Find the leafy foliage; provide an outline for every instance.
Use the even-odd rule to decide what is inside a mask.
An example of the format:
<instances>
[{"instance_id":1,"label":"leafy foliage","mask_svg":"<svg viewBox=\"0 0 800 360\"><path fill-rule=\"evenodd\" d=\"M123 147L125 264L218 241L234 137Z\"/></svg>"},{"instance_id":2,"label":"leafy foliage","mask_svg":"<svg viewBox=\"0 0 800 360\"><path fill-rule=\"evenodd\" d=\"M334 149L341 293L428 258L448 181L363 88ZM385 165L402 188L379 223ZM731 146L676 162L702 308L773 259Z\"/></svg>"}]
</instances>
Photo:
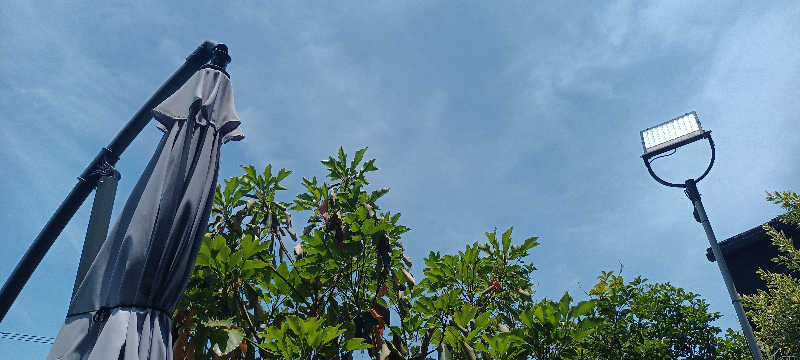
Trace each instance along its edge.
<instances>
[{"instance_id":1,"label":"leafy foliage","mask_svg":"<svg viewBox=\"0 0 800 360\"><path fill-rule=\"evenodd\" d=\"M259 346L275 354L279 354L286 359L301 359L315 357L320 349L331 343L345 332L337 326L323 326L324 319L315 318L303 319L296 316L289 316L282 323L280 327L269 327L261 335L267 341ZM355 350L369 348L363 344L363 339L351 338L344 343L344 350Z\"/></svg>"},{"instance_id":2,"label":"leafy foliage","mask_svg":"<svg viewBox=\"0 0 800 360\"><path fill-rule=\"evenodd\" d=\"M425 259L424 278L419 281L410 273L412 264L400 240L409 229L400 223L400 213L382 209L378 202L390 189L370 187L368 175L378 169L373 158L365 161L366 148L356 151L351 161L341 147L336 154L322 161L326 176L301 179L303 191L290 202L277 200L291 172L283 168L275 174L269 164L261 173L253 166L242 166L243 174L223 181L215 190L211 224L198 252L195 268L175 316L174 359L352 359L355 352L365 352L375 360L430 359L438 349L449 359L644 359L673 358L712 359L711 355L723 354L732 360L741 347L741 337L729 331L724 338L716 337L719 329L709 325L720 315L708 312L708 305L696 295L667 284L647 284L640 277L630 283L611 273L603 273L588 300L575 302L567 292L558 300L542 299L534 301L533 274L536 268L525 259L539 243L535 236L518 243L512 241L512 230L486 232L484 242L475 242L453 255L430 252ZM295 233L292 223L293 213L308 219L301 232Z\"/></svg>"},{"instance_id":3,"label":"leafy foliage","mask_svg":"<svg viewBox=\"0 0 800 360\"><path fill-rule=\"evenodd\" d=\"M409 229L398 223L401 214L381 210L376 202L389 191L387 187L367 192L367 173L377 170L374 159L363 162L366 149L358 150L350 163L341 148L337 155L321 162L327 169L329 183L303 177L304 192L291 203L278 201L276 195L286 188L280 183L292 173L284 168L274 175L269 164L261 174L252 166L243 166L244 174L227 180L217 188L209 231L199 250L195 269L176 316L176 358L321 358L351 358L354 351L367 349L374 354L383 346L383 331L390 321L388 307L399 299L387 295L397 284L397 278L411 278L408 257L403 254L400 237ZM308 223L299 237L292 228L292 210L308 214Z\"/></svg>"},{"instance_id":4,"label":"leafy foliage","mask_svg":"<svg viewBox=\"0 0 800 360\"><path fill-rule=\"evenodd\" d=\"M512 229L507 229L499 238L496 230L485 235L489 243L468 245L455 255L443 255L432 251L425 260L427 267L424 271L425 277L413 293L413 310L411 315L401 319L401 327L392 329L398 342L406 341L403 346L412 348L412 358L422 358L430 353L428 346L446 346L459 358L476 359L476 349L488 351L492 343L497 345L505 341L516 341L509 335L498 336L501 327L506 329L519 323L519 317L532 303L532 273L535 267L522 261L538 243L537 238L529 238L519 245L512 245ZM419 343L419 347L410 344Z\"/></svg>"},{"instance_id":5,"label":"leafy foliage","mask_svg":"<svg viewBox=\"0 0 800 360\"><path fill-rule=\"evenodd\" d=\"M710 312L708 303L697 295L667 283L649 283L639 276L627 283L621 275L616 275L612 272L602 272L597 283L589 293L598 304L593 318L601 324L595 333L590 336L588 347L595 356L605 359L720 359L721 349L730 352L735 351L740 336L729 333L727 343L717 336L721 330L711 324L720 317L720 313ZM747 355L747 347L738 349Z\"/></svg>"},{"instance_id":6,"label":"leafy foliage","mask_svg":"<svg viewBox=\"0 0 800 360\"><path fill-rule=\"evenodd\" d=\"M531 355L537 359L576 359L585 355L585 339L598 328L599 321L589 317L597 304L593 301L583 301L571 306L572 298L566 292L558 302L545 299L521 313L520 320L523 326L511 332L520 339L519 349L522 355Z\"/></svg>"},{"instance_id":7,"label":"leafy foliage","mask_svg":"<svg viewBox=\"0 0 800 360\"><path fill-rule=\"evenodd\" d=\"M748 360L752 359L748 346L743 336L731 329L727 329L723 338L718 338L718 359L733 360Z\"/></svg>"},{"instance_id":8,"label":"leafy foliage","mask_svg":"<svg viewBox=\"0 0 800 360\"><path fill-rule=\"evenodd\" d=\"M748 310L747 314L752 320L755 325L755 334L766 356L776 357L783 356L800 356L800 249L795 248L792 239L765 223L764 228L771 238L773 243L779 250L779 256L771 260L786 268L789 272L785 274L769 272L759 268L758 273L767 285L767 290L759 290L756 294L743 297L743 303ZM787 212L780 217L780 221L790 225L796 226L800 225L800 196L793 192L775 192L767 194L767 200L781 205Z\"/></svg>"}]
</instances>

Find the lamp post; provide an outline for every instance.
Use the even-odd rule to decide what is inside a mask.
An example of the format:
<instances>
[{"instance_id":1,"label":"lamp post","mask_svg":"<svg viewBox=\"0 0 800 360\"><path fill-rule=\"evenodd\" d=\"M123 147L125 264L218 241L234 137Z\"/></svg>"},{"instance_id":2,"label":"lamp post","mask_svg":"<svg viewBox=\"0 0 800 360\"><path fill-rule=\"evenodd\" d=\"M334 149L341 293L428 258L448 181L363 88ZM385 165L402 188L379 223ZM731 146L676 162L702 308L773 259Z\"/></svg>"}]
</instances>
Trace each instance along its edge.
<instances>
[{"instance_id":1,"label":"lamp post","mask_svg":"<svg viewBox=\"0 0 800 360\"><path fill-rule=\"evenodd\" d=\"M684 192L693 204L693 214L696 221L702 224L721 273L736 313L746 341L754 360L763 360L754 336L753 331L743 309L740 298L733 282L726 262L720 250L714 233L702 203L700 194L695 183L701 181L710 171L715 161L715 147L711 135L711 131L703 130L697 115L694 111L640 132L644 153L642 157L650 175L661 184L669 187L684 188ZM651 160L655 157L701 139L707 139L711 148L711 158L708 166L704 173L696 179L689 179L682 183L671 183L662 179L656 175L651 166Z\"/></svg>"}]
</instances>

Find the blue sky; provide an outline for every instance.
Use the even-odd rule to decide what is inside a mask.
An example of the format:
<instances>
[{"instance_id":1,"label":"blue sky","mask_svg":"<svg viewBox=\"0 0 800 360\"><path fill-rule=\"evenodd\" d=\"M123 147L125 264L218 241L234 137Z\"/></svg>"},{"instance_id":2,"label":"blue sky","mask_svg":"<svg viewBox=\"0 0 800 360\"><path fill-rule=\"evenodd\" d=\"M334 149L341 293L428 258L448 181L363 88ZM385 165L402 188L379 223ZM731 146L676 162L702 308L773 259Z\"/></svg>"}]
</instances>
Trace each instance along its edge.
<instances>
[{"instance_id":1,"label":"blue sky","mask_svg":"<svg viewBox=\"0 0 800 360\"><path fill-rule=\"evenodd\" d=\"M7 230L0 244L0 277L4 280L71 187L80 171L196 46L208 38L228 44L233 60L229 67L246 140L223 147L221 178L240 174L239 164L292 168L284 201L298 192L301 176L323 175L320 161L342 145L350 153L365 145L381 169L372 185L392 187L382 207L403 213L403 222L413 229L404 240L420 277L422 259L431 249L450 253L482 238L485 231L513 226L516 239L539 235L542 245L532 252L538 297L557 297L566 290L580 299L601 271L623 269L623 274L670 282L703 295L723 316L720 327L738 326L716 265L705 260L706 241L701 226L692 220L690 203L679 190L664 188L650 178L642 163L639 130L693 110L698 112L704 127L713 131L718 150L715 168L699 187L718 238L725 239L774 217L780 210L764 201L764 190L795 190L800 168L792 155L800 149L797 95L800 91L800 5L796 2L577 2L555 5L529 2L255 2L104 2L98 5L70 1L52 3L8 0L0 10L0 136L0 189L0 227ZM56 242L2 324L0 330L54 337L63 321L88 220L89 200ZM122 204L155 148L161 133L150 125L124 154L118 166L122 176L116 206ZM677 181L697 175L705 168L709 150L698 143L654 164L658 172ZM48 346L0 340L0 354L33 359L43 358Z\"/></svg>"}]
</instances>

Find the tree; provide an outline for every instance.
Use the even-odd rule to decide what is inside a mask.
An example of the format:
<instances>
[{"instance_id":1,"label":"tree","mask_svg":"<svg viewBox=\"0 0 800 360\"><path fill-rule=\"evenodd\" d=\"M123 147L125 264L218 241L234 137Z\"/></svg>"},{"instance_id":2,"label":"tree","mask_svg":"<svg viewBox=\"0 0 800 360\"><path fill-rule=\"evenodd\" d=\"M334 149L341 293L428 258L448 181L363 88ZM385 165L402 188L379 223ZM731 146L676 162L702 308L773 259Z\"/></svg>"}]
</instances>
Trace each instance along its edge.
<instances>
[{"instance_id":1,"label":"tree","mask_svg":"<svg viewBox=\"0 0 800 360\"><path fill-rule=\"evenodd\" d=\"M600 323L597 331L593 333L587 346L593 355L601 359L727 359L731 357L721 357L721 353L729 354L733 353L748 354L747 348L741 336L729 331L724 338L717 337L721 330L711 323L722 316L716 312L709 312L709 304L698 295L666 283L648 283L646 279L638 277L627 283L621 275L616 275L612 272L601 272L598 283L589 291L590 297L598 304L592 317Z\"/></svg>"},{"instance_id":2,"label":"tree","mask_svg":"<svg viewBox=\"0 0 800 360\"><path fill-rule=\"evenodd\" d=\"M545 299L521 313L519 319L521 326L512 332L521 340L518 344L520 354L542 360L573 359L583 358L588 355L585 338L597 330L599 321L589 317L597 304L593 301L583 301L571 306L572 298L566 292L558 302Z\"/></svg>"},{"instance_id":3,"label":"tree","mask_svg":"<svg viewBox=\"0 0 800 360\"><path fill-rule=\"evenodd\" d=\"M341 148L337 157L322 161L328 171L329 183L303 177L304 192L291 203L276 201L276 192L286 189L280 183L292 172L282 169L274 176L270 165L259 175L253 166L243 167L245 174L228 180L217 188L209 231L200 249L195 268L176 316L176 333L175 358L241 358L245 359L310 358L338 359L351 357L354 350L382 348L383 332L389 321L387 293L397 282L388 281L409 274L400 238L408 229L398 223L400 213L382 212L376 201L388 192L387 188L366 192L367 173L377 170L373 160L362 162L366 149L358 150L350 164ZM308 224L299 237L293 232L289 209L308 214ZM297 243L294 247L286 244L289 238Z\"/></svg>"},{"instance_id":4,"label":"tree","mask_svg":"<svg viewBox=\"0 0 800 360\"><path fill-rule=\"evenodd\" d=\"M244 173L226 180L215 191L212 220L199 250L195 268L175 316L174 359L352 359L354 351L365 351L373 358L383 360L426 360L438 349L445 349L454 359L594 359L709 358L697 354L732 354L741 350L740 336L729 332L724 339L716 335L720 330L708 324L720 315L708 312L708 305L696 295L667 284L646 284L641 278L626 284L621 276L604 273L587 300L575 302L567 292L559 300L541 299L535 302L532 278L536 267L525 260L539 243L535 236L518 243L512 240L512 230L486 232L484 242L474 242L455 254L432 252L425 258L424 278L418 282L411 273L412 260L405 255L402 237L409 229L400 223L400 213L384 210L377 204L388 188L369 189L368 174L377 170L374 159L364 161L366 149L356 151L351 162L341 147L335 156L321 162L327 173L324 180L302 178L303 191L291 203L277 200L291 171L282 169L274 175L270 164L260 173L252 166L242 166ZM304 228L296 234L291 220L298 215L308 218Z\"/></svg>"},{"instance_id":5,"label":"tree","mask_svg":"<svg viewBox=\"0 0 800 360\"><path fill-rule=\"evenodd\" d=\"M514 327L524 307L532 302L532 283L531 275L535 267L522 261L531 249L538 245L537 238L529 238L521 245L512 245L512 229L508 229L499 238L496 230L485 235L489 243L468 245L455 255L442 255L438 252L431 252L425 260L427 267L424 271L425 277L414 291L412 323L407 324L401 320L398 338L419 340L422 345L417 356L428 354L428 350L424 345L431 344L435 347L448 346L458 358L474 358L475 346L483 347L483 336L495 335L502 328ZM420 336L406 336L411 333Z\"/></svg>"},{"instance_id":6,"label":"tree","mask_svg":"<svg viewBox=\"0 0 800 360\"><path fill-rule=\"evenodd\" d=\"M752 358L749 351L749 348L743 336L739 333L729 328L727 329L723 338L718 338L718 359L725 360L751 360Z\"/></svg>"},{"instance_id":7,"label":"tree","mask_svg":"<svg viewBox=\"0 0 800 360\"><path fill-rule=\"evenodd\" d=\"M800 356L800 249L794 247L792 239L787 237L785 233L777 231L767 223L763 226L780 252L779 256L771 260L786 268L789 272L785 274L769 272L759 268L758 273L765 282L768 289L764 290L759 289L755 295L743 296L743 303L747 309L747 314L755 325L755 334L764 352L769 356ZM780 217L780 221L786 224L796 226L800 225L800 196L793 192L776 192L767 194L767 200L779 205L788 212Z\"/></svg>"},{"instance_id":8,"label":"tree","mask_svg":"<svg viewBox=\"0 0 800 360\"><path fill-rule=\"evenodd\" d=\"M536 268L524 260L538 243L538 238L528 238L518 245L512 242L513 229L509 228L500 235L496 230L486 233L486 243L472 243L454 255L444 255L432 251L425 260L425 277L411 293L408 302L413 304L409 312L400 312L400 326L391 327L393 337L391 351L395 359L423 359L437 348L445 348L452 359L526 359L530 357L537 359L572 359L578 355L583 340L593 329L595 323L587 318L594 308L594 302L585 301L575 304L567 293L558 301L544 299L538 302L533 301L532 273Z\"/></svg>"}]
</instances>

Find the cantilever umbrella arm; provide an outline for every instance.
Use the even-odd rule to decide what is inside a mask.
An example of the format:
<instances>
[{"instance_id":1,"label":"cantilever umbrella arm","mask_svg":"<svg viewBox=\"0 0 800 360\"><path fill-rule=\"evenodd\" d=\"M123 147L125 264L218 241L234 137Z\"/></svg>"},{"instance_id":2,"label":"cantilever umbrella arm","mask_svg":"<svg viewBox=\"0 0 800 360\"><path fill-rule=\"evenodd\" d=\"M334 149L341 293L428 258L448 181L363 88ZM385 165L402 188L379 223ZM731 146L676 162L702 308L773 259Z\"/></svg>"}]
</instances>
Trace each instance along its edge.
<instances>
[{"instance_id":1,"label":"cantilever umbrella arm","mask_svg":"<svg viewBox=\"0 0 800 360\"><path fill-rule=\"evenodd\" d=\"M185 62L148 100L107 146L103 148L80 175L76 184L65 199L60 205L18 263L0 291L0 323L2 321L13 303L32 274L63 229L86 199L96 185L100 175L112 170L124 151L149 122L152 117L153 108L177 91L193 74L209 61L217 48L225 46L212 41L206 41L187 57Z\"/></svg>"}]
</instances>

